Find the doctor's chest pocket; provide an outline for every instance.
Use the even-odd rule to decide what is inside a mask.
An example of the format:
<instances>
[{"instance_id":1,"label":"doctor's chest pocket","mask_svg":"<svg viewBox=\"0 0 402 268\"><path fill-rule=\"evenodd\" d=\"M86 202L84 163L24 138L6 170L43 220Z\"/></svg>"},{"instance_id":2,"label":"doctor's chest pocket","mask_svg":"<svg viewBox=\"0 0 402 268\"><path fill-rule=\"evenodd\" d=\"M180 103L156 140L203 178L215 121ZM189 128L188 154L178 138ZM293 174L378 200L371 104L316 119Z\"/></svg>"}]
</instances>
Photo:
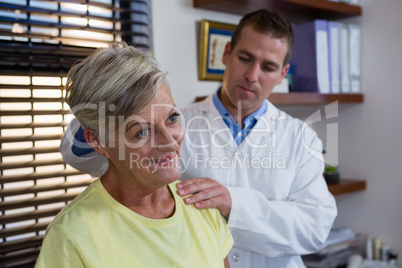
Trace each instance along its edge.
<instances>
[{"instance_id":1,"label":"doctor's chest pocket","mask_svg":"<svg viewBox=\"0 0 402 268\"><path fill-rule=\"evenodd\" d=\"M288 196L292 186L293 181L295 177L295 172L292 170L274 168L272 169L265 169L253 170L255 174L249 177L250 188L257 190L262 193L269 199L276 200L286 200Z\"/></svg>"}]
</instances>

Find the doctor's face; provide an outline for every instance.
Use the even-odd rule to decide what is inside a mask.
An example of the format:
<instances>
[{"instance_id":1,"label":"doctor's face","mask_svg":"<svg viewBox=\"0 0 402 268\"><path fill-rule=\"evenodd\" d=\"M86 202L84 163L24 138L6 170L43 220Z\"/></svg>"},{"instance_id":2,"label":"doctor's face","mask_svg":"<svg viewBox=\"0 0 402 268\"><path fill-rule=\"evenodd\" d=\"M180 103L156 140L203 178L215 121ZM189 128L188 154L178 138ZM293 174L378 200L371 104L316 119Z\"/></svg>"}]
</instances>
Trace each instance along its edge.
<instances>
[{"instance_id":1,"label":"doctor's face","mask_svg":"<svg viewBox=\"0 0 402 268\"><path fill-rule=\"evenodd\" d=\"M142 186L142 188L151 190L159 188L179 179L181 171L179 163L180 147L184 135L179 120L178 108L175 105L168 87L163 83L153 99L139 112L129 118L126 123L122 132L124 137L116 137L115 141L117 145L112 148L108 147L108 157L116 170L120 176ZM124 153L124 160L121 156L122 150Z\"/></svg>"},{"instance_id":2,"label":"doctor's face","mask_svg":"<svg viewBox=\"0 0 402 268\"><path fill-rule=\"evenodd\" d=\"M274 38L270 35L257 32L250 24L243 28L239 39L232 51L229 43L226 45L222 60L226 66L224 74L221 96L221 100L225 107L230 111L236 111L236 109L241 109L244 115L250 114L258 109L264 100L268 98L275 86L280 84L289 69L289 65L283 66L284 59L288 49L288 45L285 39Z\"/></svg>"}]
</instances>

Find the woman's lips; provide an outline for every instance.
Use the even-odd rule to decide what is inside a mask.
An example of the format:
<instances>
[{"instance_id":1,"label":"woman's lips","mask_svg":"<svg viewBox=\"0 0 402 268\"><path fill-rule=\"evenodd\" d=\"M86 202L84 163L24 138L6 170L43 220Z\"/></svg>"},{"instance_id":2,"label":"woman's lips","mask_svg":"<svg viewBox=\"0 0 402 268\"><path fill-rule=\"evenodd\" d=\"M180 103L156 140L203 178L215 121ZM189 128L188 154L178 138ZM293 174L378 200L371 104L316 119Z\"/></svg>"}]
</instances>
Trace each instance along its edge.
<instances>
[{"instance_id":1,"label":"woman's lips","mask_svg":"<svg viewBox=\"0 0 402 268\"><path fill-rule=\"evenodd\" d=\"M169 156L163 158L155 159L150 160L151 163L155 165L164 166L166 166L172 163L173 163L174 157L174 156L175 155L172 154L168 155Z\"/></svg>"}]
</instances>

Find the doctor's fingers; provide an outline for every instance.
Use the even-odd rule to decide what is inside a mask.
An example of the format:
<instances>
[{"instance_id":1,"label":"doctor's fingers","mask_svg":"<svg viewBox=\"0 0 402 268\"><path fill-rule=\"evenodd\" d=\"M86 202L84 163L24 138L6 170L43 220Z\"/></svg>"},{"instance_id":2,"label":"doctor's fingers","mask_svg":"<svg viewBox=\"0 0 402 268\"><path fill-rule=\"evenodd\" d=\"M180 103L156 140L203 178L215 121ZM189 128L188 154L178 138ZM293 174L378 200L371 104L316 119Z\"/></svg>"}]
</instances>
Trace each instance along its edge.
<instances>
[{"instance_id":1,"label":"doctor's fingers","mask_svg":"<svg viewBox=\"0 0 402 268\"><path fill-rule=\"evenodd\" d=\"M230 213L232 204L230 195L227 189L223 187L218 189L220 190L213 193L218 195L215 196L210 198L205 199L201 197L203 193L207 194L205 195L210 195L212 191L209 189L210 190L205 190L192 196L193 201L191 202L195 202L194 204L197 209L214 208L218 208L220 212L223 217L228 218ZM200 196L201 198L199 201L194 201ZM216 190L219 188L216 188L212 190ZM209 192L210 193L205 193L205 192Z\"/></svg>"},{"instance_id":2,"label":"doctor's fingers","mask_svg":"<svg viewBox=\"0 0 402 268\"><path fill-rule=\"evenodd\" d=\"M181 182L177 185L178 190L178 194L183 197L190 194L194 194L206 189L213 188L222 187L219 183L209 178L205 177L203 178L194 178Z\"/></svg>"},{"instance_id":3,"label":"doctor's fingers","mask_svg":"<svg viewBox=\"0 0 402 268\"><path fill-rule=\"evenodd\" d=\"M210 188L202 190L199 191L188 197L184 198L184 202L187 204L193 204L197 202L201 202L207 200L214 199L216 198L224 195L224 187L218 187L214 188ZM212 206L215 204L211 203L210 202L210 206Z\"/></svg>"}]
</instances>

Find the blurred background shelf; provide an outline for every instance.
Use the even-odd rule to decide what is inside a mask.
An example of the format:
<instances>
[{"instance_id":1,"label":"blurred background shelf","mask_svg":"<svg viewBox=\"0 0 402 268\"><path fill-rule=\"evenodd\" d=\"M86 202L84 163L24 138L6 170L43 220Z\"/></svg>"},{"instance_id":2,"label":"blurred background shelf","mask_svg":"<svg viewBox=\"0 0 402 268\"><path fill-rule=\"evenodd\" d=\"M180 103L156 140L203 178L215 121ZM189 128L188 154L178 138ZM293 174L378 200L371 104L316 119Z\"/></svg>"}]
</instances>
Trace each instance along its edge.
<instances>
[{"instance_id":1,"label":"blurred background shelf","mask_svg":"<svg viewBox=\"0 0 402 268\"><path fill-rule=\"evenodd\" d=\"M325 94L310 92L291 92L289 93L272 93L268 98L273 104L288 105L303 105L324 104L328 104L337 101L340 103L364 103L364 94ZM203 101L207 96L202 96L196 98L195 102Z\"/></svg>"},{"instance_id":2,"label":"blurred background shelf","mask_svg":"<svg viewBox=\"0 0 402 268\"><path fill-rule=\"evenodd\" d=\"M328 184L329 190L333 195L340 195L348 193L356 192L365 190L366 188L366 181L362 180L346 179L341 179L339 183Z\"/></svg>"},{"instance_id":3,"label":"blurred background shelf","mask_svg":"<svg viewBox=\"0 0 402 268\"><path fill-rule=\"evenodd\" d=\"M269 99L272 103L276 104L291 105L301 105L322 104L328 104L337 101L340 103L364 103L364 94L324 94L312 92L292 92L287 94L281 93L274 93L270 95Z\"/></svg>"},{"instance_id":4,"label":"blurred background shelf","mask_svg":"<svg viewBox=\"0 0 402 268\"><path fill-rule=\"evenodd\" d=\"M352 5L342 2L338 2L319 0L193 0L193 7L216 11L225 12L243 15L261 8L275 10L290 18L293 22L297 22L316 19L336 20L361 15L362 13L362 8L356 5Z\"/></svg>"}]
</instances>

